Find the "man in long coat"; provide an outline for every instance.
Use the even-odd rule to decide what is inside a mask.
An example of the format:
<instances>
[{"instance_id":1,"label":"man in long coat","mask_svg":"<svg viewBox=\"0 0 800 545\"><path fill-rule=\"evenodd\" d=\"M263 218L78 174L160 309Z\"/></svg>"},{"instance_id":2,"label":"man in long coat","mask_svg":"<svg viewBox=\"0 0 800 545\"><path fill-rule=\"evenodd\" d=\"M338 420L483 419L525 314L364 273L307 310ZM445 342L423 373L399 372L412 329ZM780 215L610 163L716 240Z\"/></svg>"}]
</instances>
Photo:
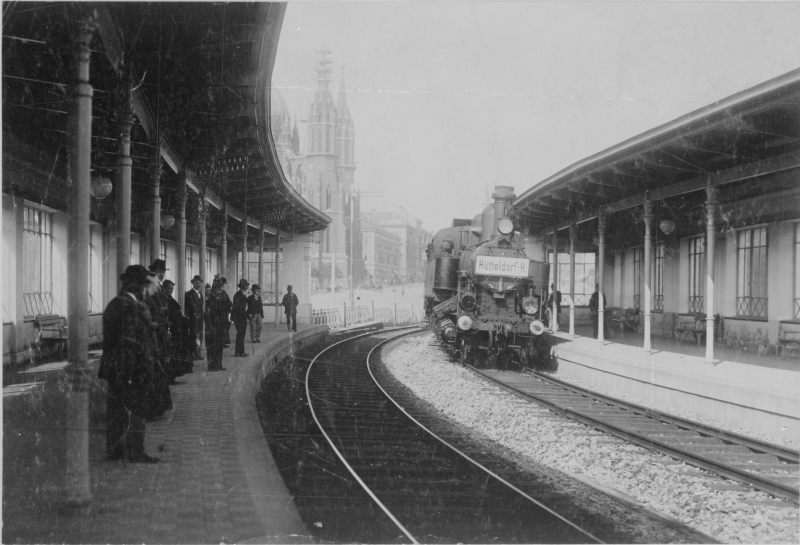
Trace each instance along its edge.
<instances>
[{"instance_id":1,"label":"man in long coat","mask_svg":"<svg viewBox=\"0 0 800 545\"><path fill-rule=\"evenodd\" d=\"M199 275L195 275L192 280L192 288L185 293L184 300L184 312L189 321L191 328L191 332L195 340L193 352L194 359L200 359L200 343L203 331L203 304L205 297L203 291L203 280Z\"/></svg>"},{"instance_id":2,"label":"man in long coat","mask_svg":"<svg viewBox=\"0 0 800 545\"><path fill-rule=\"evenodd\" d=\"M192 360L196 344L191 332L189 321L182 313L180 305L172 296L175 284L170 280L165 280L162 284L162 289L168 304L168 316L170 336L167 355L169 376L173 384L177 384L174 378L193 372Z\"/></svg>"},{"instance_id":3,"label":"man in long coat","mask_svg":"<svg viewBox=\"0 0 800 545\"><path fill-rule=\"evenodd\" d=\"M139 265L131 265L121 274L122 287L120 294L108 304L103 314L103 352L97 377L107 381L106 452L108 460L124 459L136 463L156 463L159 459L147 455L144 450L145 420L148 413L148 393L152 387L156 350L143 299L158 289L154 273Z\"/></svg>"},{"instance_id":4,"label":"man in long coat","mask_svg":"<svg viewBox=\"0 0 800 545\"><path fill-rule=\"evenodd\" d=\"M284 296L281 303L285 310L287 324L287 328L292 331L297 331L296 326L296 314L299 303L298 297L292 291L292 285L287 285L287 292Z\"/></svg>"},{"instance_id":5,"label":"man in long coat","mask_svg":"<svg viewBox=\"0 0 800 545\"><path fill-rule=\"evenodd\" d=\"M168 348L170 336L167 298L162 289L161 284L164 280L166 269L166 261L156 258L149 269L156 274L157 286L155 292L146 296L144 302L149 312L150 324L156 347L156 360L154 366L154 386L151 392L150 413L148 417L152 419L159 417L172 408L171 394L169 388L169 383L174 382L169 375L168 366Z\"/></svg>"},{"instance_id":6,"label":"man in long coat","mask_svg":"<svg viewBox=\"0 0 800 545\"><path fill-rule=\"evenodd\" d=\"M212 290L206 302L205 318L206 324L206 340L208 363L207 371L226 371L222 366L222 355L228 327L230 323L229 316L231 309L231 302L227 295L222 288L222 280L216 277L212 284Z\"/></svg>"},{"instance_id":7,"label":"man in long coat","mask_svg":"<svg viewBox=\"0 0 800 545\"><path fill-rule=\"evenodd\" d=\"M238 285L238 289L233 298L233 302L231 312L231 318L236 328L235 357L246 357L247 353L245 352L244 341L248 322L247 309L247 296L245 292L249 286L249 282L245 279L241 279Z\"/></svg>"}]
</instances>

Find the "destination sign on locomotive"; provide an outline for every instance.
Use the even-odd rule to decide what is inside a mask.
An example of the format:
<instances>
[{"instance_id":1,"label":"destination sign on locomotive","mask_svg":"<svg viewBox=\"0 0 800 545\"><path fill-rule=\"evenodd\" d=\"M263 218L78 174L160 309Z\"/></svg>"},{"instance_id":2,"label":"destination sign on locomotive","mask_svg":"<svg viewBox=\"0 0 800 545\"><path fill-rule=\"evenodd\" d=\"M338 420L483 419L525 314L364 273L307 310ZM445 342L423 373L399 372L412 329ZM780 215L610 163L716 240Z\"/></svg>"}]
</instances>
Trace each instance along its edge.
<instances>
[{"instance_id":1,"label":"destination sign on locomotive","mask_svg":"<svg viewBox=\"0 0 800 545\"><path fill-rule=\"evenodd\" d=\"M500 257L496 256L485 256L479 255L476 260L475 273L479 275L508 276L517 277L523 277L528 276L529 260L525 259Z\"/></svg>"}]
</instances>

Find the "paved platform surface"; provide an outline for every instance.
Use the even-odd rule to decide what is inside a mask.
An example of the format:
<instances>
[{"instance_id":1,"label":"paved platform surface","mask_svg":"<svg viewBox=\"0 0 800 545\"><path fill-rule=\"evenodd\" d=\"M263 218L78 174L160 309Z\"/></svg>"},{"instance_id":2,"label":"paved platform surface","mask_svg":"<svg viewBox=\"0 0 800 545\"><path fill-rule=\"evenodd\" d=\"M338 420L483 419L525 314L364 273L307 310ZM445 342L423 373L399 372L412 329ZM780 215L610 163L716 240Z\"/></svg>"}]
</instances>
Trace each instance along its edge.
<instances>
[{"instance_id":1,"label":"paved platform surface","mask_svg":"<svg viewBox=\"0 0 800 545\"><path fill-rule=\"evenodd\" d=\"M265 327L260 344L247 343L249 358L232 358L233 346L225 349L223 372L206 372L205 362L195 361L193 373L178 378L179 385L171 386L173 409L147 426L146 452L161 459L157 465L137 464L105 460L105 382L95 378L99 352L91 353L88 439L92 502L86 510L64 510L66 453L66 387L60 363L49 364L42 369L5 382L3 405L3 543L308 543L312 541L275 466L259 422L255 406L256 381L276 362L275 352L328 330L325 326L298 326L298 333L291 334L283 328Z\"/></svg>"}]
</instances>

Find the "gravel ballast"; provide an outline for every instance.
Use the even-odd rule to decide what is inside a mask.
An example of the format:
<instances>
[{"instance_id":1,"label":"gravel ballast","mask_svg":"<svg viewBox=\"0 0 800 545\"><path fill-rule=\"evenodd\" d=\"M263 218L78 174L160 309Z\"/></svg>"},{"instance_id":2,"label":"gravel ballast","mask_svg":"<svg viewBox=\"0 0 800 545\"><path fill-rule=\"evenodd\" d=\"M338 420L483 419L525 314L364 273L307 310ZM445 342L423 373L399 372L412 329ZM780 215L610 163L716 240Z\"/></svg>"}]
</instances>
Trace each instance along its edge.
<instances>
[{"instance_id":1,"label":"gravel ballast","mask_svg":"<svg viewBox=\"0 0 800 545\"><path fill-rule=\"evenodd\" d=\"M634 445L626 444L613 437L578 423L553 418L553 414L533 404L520 403L519 398L481 379L458 363L454 363L435 345L432 333L398 340L383 352L383 361L390 372L417 396L457 424L474 430L480 435L521 457L614 490L629 496L649 508L676 519L720 541L728 543L800 543L797 505L754 490L726 490L725 487L741 488L733 482Z\"/></svg>"}]
</instances>

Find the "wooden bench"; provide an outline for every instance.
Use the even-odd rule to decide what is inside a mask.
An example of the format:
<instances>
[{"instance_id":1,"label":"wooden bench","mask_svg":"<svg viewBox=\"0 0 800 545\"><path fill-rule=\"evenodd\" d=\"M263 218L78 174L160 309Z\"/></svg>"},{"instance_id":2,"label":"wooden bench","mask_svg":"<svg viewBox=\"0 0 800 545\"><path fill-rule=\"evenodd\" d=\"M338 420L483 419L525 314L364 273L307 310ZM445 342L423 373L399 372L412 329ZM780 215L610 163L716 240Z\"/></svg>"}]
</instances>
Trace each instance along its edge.
<instances>
[{"instance_id":1,"label":"wooden bench","mask_svg":"<svg viewBox=\"0 0 800 545\"><path fill-rule=\"evenodd\" d=\"M676 326L676 332L678 341L685 337L687 338L691 337L696 340L696 341L699 346L706 335L706 314L702 313L696 313L690 316L679 316L677 325Z\"/></svg>"},{"instance_id":2,"label":"wooden bench","mask_svg":"<svg viewBox=\"0 0 800 545\"><path fill-rule=\"evenodd\" d=\"M627 308L624 312L616 311L612 314L611 322L619 324L621 332L627 329L631 331L636 331L638 324L638 319L639 309Z\"/></svg>"},{"instance_id":3,"label":"wooden bench","mask_svg":"<svg viewBox=\"0 0 800 545\"><path fill-rule=\"evenodd\" d=\"M56 344L59 357L62 357L67 344L68 336L66 327L63 323L63 317L56 315L37 315L34 319L35 326L38 330L36 342L37 347L41 347L43 343L51 344Z\"/></svg>"},{"instance_id":4,"label":"wooden bench","mask_svg":"<svg viewBox=\"0 0 800 545\"><path fill-rule=\"evenodd\" d=\"M778 343L778 353L783 358L791 357L792 358L796 358L800 357L800 324L782 324L779 326ZM795 325L795 328L786 328L790 325Z\"/></svg>"}]
</instances>

